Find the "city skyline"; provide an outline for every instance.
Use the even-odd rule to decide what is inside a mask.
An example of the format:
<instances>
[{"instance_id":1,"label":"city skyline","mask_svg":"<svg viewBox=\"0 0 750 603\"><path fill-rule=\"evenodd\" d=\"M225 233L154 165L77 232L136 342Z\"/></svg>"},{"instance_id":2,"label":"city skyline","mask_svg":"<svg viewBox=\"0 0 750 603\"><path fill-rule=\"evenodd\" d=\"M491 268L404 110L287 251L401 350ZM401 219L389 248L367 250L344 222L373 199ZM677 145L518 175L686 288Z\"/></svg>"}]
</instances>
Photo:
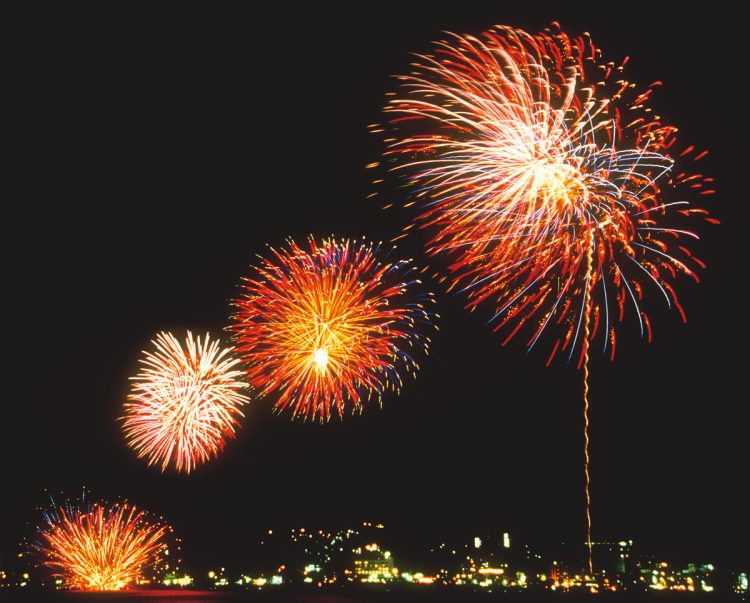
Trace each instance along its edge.
<instances>
[{"instance_id":1,"label":"city skyline","mask_svg":"<svg viewBox=\"0 0 750 603\"><path fill-rule=\"evenodd\" d=\"M219 554L212 564L198 566L185 558L178 542L173 543L165 563L141 576L137 582L138 588L197 588L213 590L320 589L335 591L360 587L407 589L413 587L453 588L481 592L545 591L654 593L662 591L711 593L747 595L748 567L718 567L706 556L696 559L668 559L654 551L645 550L632 540L593 543L595 574L586 573L586 544L558 543L556 547L546 550L517 540L512 534L499 528L491 532L466 531L462 537L452 540L442 538L437 529L433 541L416 543L419 554L403 555L397 534L378 520L363 520L354 525L293 527L281 526L269 527L246 543L245 559L229 562ZM36 591L65 589L67 582L36 566L32 555L27 554L7 566L0 567L0 589Z\"/></svg>"}]
</instances>

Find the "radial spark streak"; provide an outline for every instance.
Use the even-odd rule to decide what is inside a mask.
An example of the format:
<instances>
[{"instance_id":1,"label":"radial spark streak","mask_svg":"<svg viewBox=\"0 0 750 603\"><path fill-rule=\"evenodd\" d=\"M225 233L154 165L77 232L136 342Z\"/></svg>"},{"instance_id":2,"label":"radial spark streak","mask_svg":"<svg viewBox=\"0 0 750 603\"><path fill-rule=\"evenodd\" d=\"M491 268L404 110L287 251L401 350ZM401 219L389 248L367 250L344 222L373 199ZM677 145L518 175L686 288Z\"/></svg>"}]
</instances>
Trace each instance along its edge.
<instances>
[{"instance_id":1,"label":"radial spark streak","mask_svg":"<svg viewBox=\"0 0 750 603\"><path fill-rule=\"evenodd\" d=\"M209 335L195 338L188 332L184 348L171 333L159 333L153 343L156 351L144 353L142 371L131 379L133 388L124 406L123 427L128 444L151 465L158 464L164 472L170 466L179 472L189 473L197 466L217 456L224 446L227 439L233 437L242 415L241 408L249 399L239 391L247 386L241 379L243 372L238 368L239 360L231 356L231 348L220 349L218 340L210 341Z\"/></svg>"},{"instance_id":2,"label":"radial spark streak","mask_svg":"<svg viewBox=\"0 0 750 603\"><path fill-rule=\"evenodd\" d=\"M172 531L167 525L152 519L145 513L128 504L107 505L96 503L90 506L76 506L69 504L53 508L44 514L45 521L39 532L39 542L34 548L43 558L42 564L52 569L63 581L65 588L77 590L120 590L143 576L144 572L154 566L159 558L167 549L166 537Z\"/></svg>"},{"instance_id":3,"label":"radial spark streak","mask_svg":"<svg viewBox=\"0 0 750 603\"><path fill-rule=\"evenodd\" d=\"M446 261L452 288L465 293L469 309L490 304L493 328L507 331L503 344L525 330L527 348L533 349L544 333L552 336L548 361L561 352L580 367L583 359L586 286L591 285L591 339L601 338L601 347L614 358L617 324L632 312L644 337L651 338L651 323L642 302L654 293L685 318L673 285L680 273L698 280L695 269L704 265L691 254L686 242L699 237L684 225L695 215L708 218L705 210L692 207L686 198L711 194L711 178L676 170L675 129L653 113L648 101L659 81L644 90L623 78L624 65L605 61L586 35L573 39L557 28L535 35L500 25L476 37L450 34L436 45L433 53L416 56L411 74L399 78L402 86L385 107L390 120L387 156L393 171L406 177L412 194L409 203L420 208L415 221L428 235L428 253ZM594 267L589 280L586 258L592 244ZM695 152L691 146L681 156Z\"/></svg>"},{"instance_id":4,"label":"radial spark streak","mask_svg":"<svg viewBox=\"0 0 750 603\"><path fill-rule=\"evenodd\" d=\"M246 364L248 381L262 394L277 393L276 405L279 410L290 408L294 416L325 420L335 413L342 415L349 404L353 410L362 410L364 402L372 398L380 401L387 390L399 390L405 373L415 373L418 368L418 355L427 351L429 339L424 332L434 316L430 310L433 297L418 292L420 281L411 261L387 259L388 252L380 245L326 239L319 243L311 238L307 250L290 240L285 249L271 249L271 258L261 258L254 277L244 280L242 296L235 301L236 313L232 327L238 350Z\"/></svg>"}]
</instances>

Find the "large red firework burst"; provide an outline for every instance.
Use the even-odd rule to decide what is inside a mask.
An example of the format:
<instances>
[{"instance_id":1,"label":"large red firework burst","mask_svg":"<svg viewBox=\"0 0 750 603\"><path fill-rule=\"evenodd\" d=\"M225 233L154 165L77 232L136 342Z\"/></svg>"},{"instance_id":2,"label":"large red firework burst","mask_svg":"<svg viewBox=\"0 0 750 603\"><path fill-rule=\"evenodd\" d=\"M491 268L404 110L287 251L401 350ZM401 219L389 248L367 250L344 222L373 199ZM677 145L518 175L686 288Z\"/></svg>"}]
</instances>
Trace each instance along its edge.
<instances>
[{"instance_id":1,"label":"large red firework burst","mask_svg":"<svg viewBox=\"0 0 750 603\"><path fill-rule=\"evenodd\" d=\"M110 505L99 503L77 505L69 503L45 511L43 526L39 529L39 541L34 548L43 558L42 564L53 570L64 582L66 588L78 590L119 590L141 578L161 560L168 551L167 537L171 534L171 527L126 503Z\"/></svg>"},{"instance_id":2,"label":"large red firework burst","mask_svg":"<svg viewBox=\"0 0 750 603\"><path fill-rule=\"evenodd\" d=\"M391 136L386 156L412 182L413 200L421 209L416 222L429 233L428 253L447 258L452 286L467 293L469 308L491 303L497 329L507 328L504 344L525 327L529 350L553 324L558 334L547 362L562 349L570 360L577 349L579 366L589 341L601 333L604 349L615 355L615 326L632 310L644 336L651 337L651 324L641 301L653 291L685 317L672 284L680 272L698 280L694 268L704 265L690 253L686 241L699 237L681 224L692 214L707 214L703 209L691 208L685 196L711 194L710 178L677 170L673 154L676 129L664 123L648 106L654 85L642 90L623 78L623 64L604 62L588 36L572 38L555 27L537 35L500 25L478 36L449 34L429 55L417 55L412 73L400 78L402 87L387 104ZM681 151L680 156L693 154L693 147Z\"/></svg>"},{"instance_id":3,"label":"large red firework burst","mask_svg":"<svg viewBox=\"0 0 750 603\"><path fill-rule=\"evenodd\" d=\"M246 364L248 381L262 394L277 392L277 409L291 408L294 416L325 420L335 411L342 416L348 403L358 410L368 398L380 399L385 390L400 388L403 372L413 373L419 367L415 353L426 350L429 340L421 326L431 323L432 314L429 310L431 296L417 293L419 282L411 261L381 259L380 245L326 239L319 243L311 238L307 250L290 240L284 249L271 249L271 258L261 259L254 277L244 280L242 296L235 300L236 314L231 328L239 351Z\"/></svg>"},{"instance_id":4,"label":"large red firework burst","mask_svg":"<svg viewBox=\"0 0 750 603\"><path fill-rule=\"evenodd\" d=\"M174 335L160 332L152 343L156 350L144 353L142 372L132 378L132 390L124 406L123 427L128 444L151 465L158 463L163 471L172 466L176 471L188 473L197 466L218 455L228 438L234 437L242 413L241 408L249 399L240 391L247 386L241 379L243 372L238 368L239 360L231 356L231 348L220 349L218 340L210 341L209 335L195 338L188 332L184 348Z\"/></svg>"}]
</instances>

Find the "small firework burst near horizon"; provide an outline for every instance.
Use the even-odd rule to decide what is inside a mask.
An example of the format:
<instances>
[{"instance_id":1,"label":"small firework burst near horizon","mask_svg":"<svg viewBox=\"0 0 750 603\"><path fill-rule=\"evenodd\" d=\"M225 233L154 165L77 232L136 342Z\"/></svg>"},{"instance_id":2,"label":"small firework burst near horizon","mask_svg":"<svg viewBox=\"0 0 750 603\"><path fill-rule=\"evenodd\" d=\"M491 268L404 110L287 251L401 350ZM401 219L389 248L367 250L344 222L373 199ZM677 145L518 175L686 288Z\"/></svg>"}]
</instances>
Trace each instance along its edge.
<instances>
[{"instance_id":1,"label":"small firework burst near horizon","mask_svg":"<svg viewBox=\"0 0 750 603\"><path fill-rule=\"evenodd\" d=\"M61 505L54 504L43 513L43 523L38 530L37 541L32 547L33 551L42 558L41 565L50 568L63 582L65 588L73 590L111 591L119 590L145 577L147 573L155 571L169 553L169 538L173 531L167 524L126 502L113 504L101 502L88 503L84 501L75 503L69 501Z\"/></svg>"},{"instance_id":2,"label":"small firework burst near horizon","mask_svg":"<svg viewBox=\"0 0 750 603\"><path fill-rule=\"evenodd\" d=\"M270 257L260 257L254 276L243 281L241 295L233 303L236 309L231 330L239 353L246 365L248 381L264 396L275 392L277 410L291 409L293 416L327 421L333 413L343 416L347 407L361 411L365 402L373 398L380 403L386 390L399 391L405 374L414 374L419 368L418 355L426 354L430 340L425 331L434 326L433 295L422 292L417 270L411 260L392 259L385 245L324 238L320 243L311 237L305 249L290 239L283 249L270 248Z\"/></svg>"},{"instance_id":3,"label":"small firework burst near horizon","mask_svg":"<svg viewBox=\"0 0 750 603\"><path fill-rule=\"evenodd\" d=\"M600 349L614 359L617 326L628 314L636 320L643 338L651 340L651 323L645 306L653 296L686 319L673 285L680 274L699 280L695 271L705 265L689 251L689 242L699 237L690 227L698 216L716 224L705 209L694 207L690 199L712 194L712 178L677 167L685 159L700 160L706 153L691 147L676 151L676 128L664 122L650 107L650 98L659 81L643 88L624 79L626 59L620 64L605 61L588 36L571 37L556 26L536 35L499 25L477 36L450 34L434 45L434 52L416 56L410 74L399 77L400 89L389 97L386 158L392 170L406 178L411 194L405 205L417 206L416 224L426 232L428 254L441 258L450 287L467 295L467 308L490 305L493 329L506 331L503 345L522 332L529 352L544 334L554 335L547 363L560 353L580 367L589 342L600 337Z\"/></svg>"},{"instance_id":4,"label":"small firework burst near horizon","mask_svg":"<svg viewBox=\"0 0 750 603\"><path fill-rule=\"evenodd\" d=\"M218 340L211 341L209 335L195 337L188 331L184 347L173 334L162 332L152 341L154 351L144 351L141 371L132 379L131 392L124 406L124 414L121 418L127 444L142 458L146 458L149 465L159 465L163 472L170 468L178 472L190 473L194 468L216 457L222 450L228 438L233 438L243 414L241 408L250 400L240 391L248 386L243 380L238 359L233 357L231 348L221 348Z\"/></svg>"}]
</instances>

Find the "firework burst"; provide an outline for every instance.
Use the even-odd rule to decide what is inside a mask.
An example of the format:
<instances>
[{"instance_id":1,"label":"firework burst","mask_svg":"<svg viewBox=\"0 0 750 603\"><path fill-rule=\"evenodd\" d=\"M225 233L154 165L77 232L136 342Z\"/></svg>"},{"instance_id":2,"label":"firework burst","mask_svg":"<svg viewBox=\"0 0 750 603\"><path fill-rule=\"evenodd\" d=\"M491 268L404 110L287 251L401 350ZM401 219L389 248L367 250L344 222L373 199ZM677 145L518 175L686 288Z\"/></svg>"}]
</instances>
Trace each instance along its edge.
<instances>
[{"instance_id":1,"label":"firework burst","mask_svg":"<svg viewBox=\"0 0 750 603\"><path fill-rule=\"evenodd\" d=\"M548 365L559 350L584 369L584 467L589 570L593 572L591 532L589 454L589 345L601 332L602 348L614 357L616 342L615 324L623 321L627 308L637 318L642 336L651 339L651 324L642 302L647 295L658 294L686 320L672 284L681 273L698 280L695 269L703 266L685 244L698 236L681 223L696 214L716 223L703 209L691 208L686 196L711 194L711 178L676 170L674 153L676 128L663 123L648 105L654 85L642 90L623 77L623 64L604 62L588 36L571 38L556 26L537 35L500 25L476 37L448 34L431 55L417 55L412 74L402 77L401 95L395 95L386 107L393 131L386 154L410 180L420 212L416 222L429 232L428 254L448 258L451 286L466 293L471 310L485 303L494 305L495 330L508 329L503 345L525 328L530 351L546 331L557 334L547 361ZM688 146L677 158L692 154L695 148Z\"/></svg>"},{"instance_id":2,"label":"firework burst","mask_svg":"<svg viewBox=\"0 0 750 603\"><path fill-rule=\"evenodd\" d=\"M188 332L184 347L171 333L159 333L153 343L156 351L144 353L142 372L132 378L132 390L124 406L123 427L127 442L138 454L139 458L145 457L150 465L159 464L163 472L170 466L179 472L188 473L197 466L217 456L222 449L227 438L233 438L241 416L241 406L248 402L248 398L239 391L247 386L241 379L243 372L237 368L239 361L231 356L231 348L220 349L218 340L211 341L208 334L202 339Z\"/></svg>"},{"instance_id":3,"label":"firework burst","mask_svg":"<svg viewBox=\"0 0 750 603\"><path fill-rule=\"evenodd\" d=\"M690 207L682 193L709 195L711 178L676 171L673 150L676 128L663 123L648 105L654 85L642 91L622 77L624 64L605 63L587 36L571 38L557 28L535 35L500 25L476 37L449 34L430 55L417 55L412 74L401 78L401 94L394 95L386 107L392 131L386 156L395 163L394 169L408 176L414 192L412 202L421 208L416 222L429 233L428 253L448 259L451 286L464 292L472 309L483 303L492 304L495 329L508 329L504 344L526 327L529 350L548 330L558 333L547 362L560 350L580 364L589 341L600 335L603 349L615 357L615 325L632 311L643 335L651 339L651 325L642 300L653 292L685 317L672 284L680 273L698 280L695 269L704 265L691 254L685 242L699 237L681 224L693 214L706 214L705 210ZM588 307L592 324L583 321ZM692 154L692 146L680 154Z\"/></svg>"},{"instance_id":4,"label":"firework burst","mask_svg":"<svg viewBox=\"0 0 750 603\"><path fill-rule=\"evenodd\" d=\"M327 239L318 244L312 237L307 250L290 241L284 250L271 249L271 258L261 259L255 277L244 280L242 296L233 303L237 309L232 329L239 352L246 363L248 381L263 394L278 392L277 409L291 408L294 416L325 420L334 412L343 415L348 402L358 411L369 398L380 400L386 389L398 390L402 384L402 373L415 373L418 368L415 352L426 351L429 341L420 328L432 322L433 315L429 310L431 296L414 293L420 283L411 262L380 259L381 246Z\"/></svg>"},{"instance_id":5,"label":"firework burst","mask_svg":"<svg viewBox=\"0 0 750 603\"><path fill-rule=\"evenodd\" d=\"M172 528L127 503L111 505L96 503L89 505L68 504L56 506L45 512L43 525L40 529L38 543L33 547L43 558L42 564L52 569L64 582L67 588L78 590L94 590L105 591L118 590L143 577L145 573L156 566L167 552L167 540Z\"/></svg>"}]
</instances>

